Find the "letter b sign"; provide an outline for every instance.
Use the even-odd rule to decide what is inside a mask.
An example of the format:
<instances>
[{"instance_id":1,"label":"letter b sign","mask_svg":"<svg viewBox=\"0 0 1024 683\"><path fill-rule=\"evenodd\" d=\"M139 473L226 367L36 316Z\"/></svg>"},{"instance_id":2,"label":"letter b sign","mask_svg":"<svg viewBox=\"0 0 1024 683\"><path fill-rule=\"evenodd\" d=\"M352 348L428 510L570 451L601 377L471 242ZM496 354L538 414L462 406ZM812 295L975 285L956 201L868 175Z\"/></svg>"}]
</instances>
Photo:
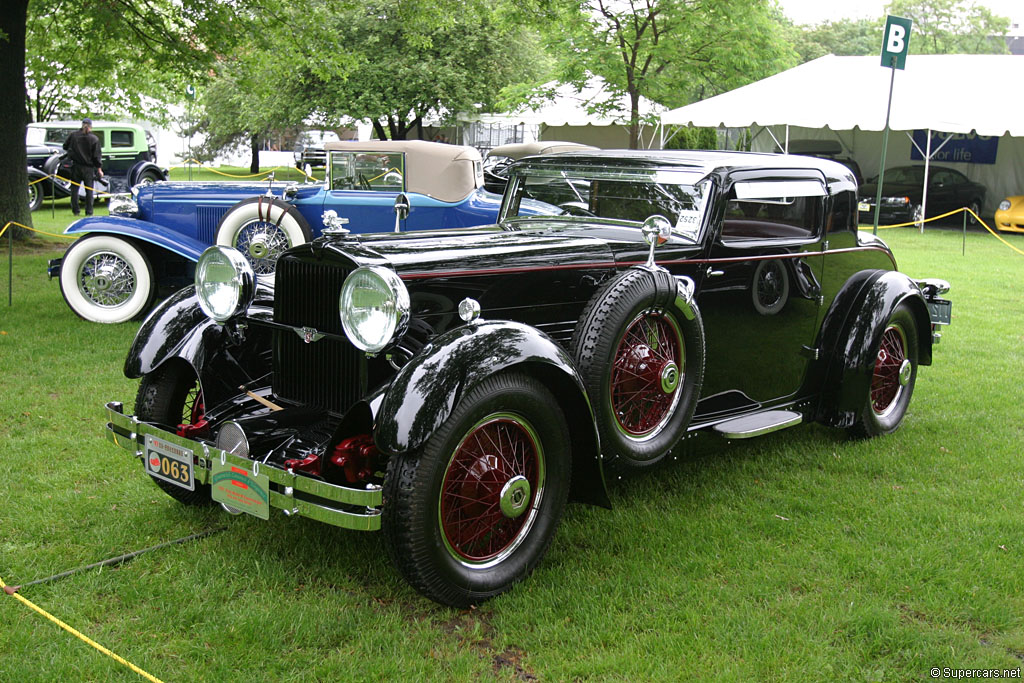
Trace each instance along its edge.
<instances>
[{"instance_id":1,"label":"letter b sign","mask_svg":"<svg viewBox=\"0 0 1024 683\"><path fill-rule=\"evenodd\" d=\"M909 45L909 39L913 20L889 15L886 20L881 56L881 64L885 67L904 69Z\"/></svg>"}]
</instances>

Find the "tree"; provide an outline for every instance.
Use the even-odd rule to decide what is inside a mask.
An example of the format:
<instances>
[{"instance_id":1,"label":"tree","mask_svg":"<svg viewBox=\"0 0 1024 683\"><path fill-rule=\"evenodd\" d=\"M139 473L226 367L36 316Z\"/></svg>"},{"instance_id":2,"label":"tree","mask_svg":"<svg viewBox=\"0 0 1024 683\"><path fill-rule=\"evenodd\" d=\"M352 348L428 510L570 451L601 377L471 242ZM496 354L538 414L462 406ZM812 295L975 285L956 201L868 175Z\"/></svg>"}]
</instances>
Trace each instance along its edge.
<instances>
[{"instance_id":1,"label":"tree","mask_svg":"<svg viewBox=\"0 0 1024 683\"><path fill-rule=\"evenodd\" d=\"M610 85L628 97L629 105L630 147L638 146L641 121L638 104L644 95L669 106L677 106L736 87L786 68L796 62L796 56L781 30L782 18L774 4L766 0L556 0L541 6L541 11L558 16L547 36L551 45L568 45L568 53L562 64L562 80L580 83L589 72L603 76Z\"/></svg>"},{"instance_id":2,"label":"tree","mask_svg":"<svg viewBox=\"0 0 1024 683\"><path fill-rule=\"evenodd\" d=\"M909 52L916 54L1005 54L1009 51L1004 37L1009 29L1009 19L995 15L991 10L979 4L962 0L892 0L887 13L911 19L913 23Z\"/></svg>"},{"instance_id":3,"label":"tree","mask_svg":"<svg viewBox=\"0 0 1024 683\"><path fill-rule=\"evenodd\" d=\"M0 56L0 90L8 96L0 99L0 179L0 224L11 220L30 225L26 196L27 177L24 139L30 108L41 113L49 107L30 104L25 68L32 67L39 78L32 83L48 99L57 90L55 80L73 81L74 73L65 65L99 64L99 70L85 74L101 78L92 91L73 91L86 97L96 96L113 109L121 105L138 113L152 114L153 102L144 95L161 95L159 102L166 101L168 78L202 77L216 55L211 46L227 49L242 35L248 7L258 0L235 0L230 3L208 0L8 0L0 18L0 38L5 44ZM41 48L27 61L26 38L29 25L33 27L32 41ZM82 111L85 101L72 108ZM74 95L60 102L74 102Z\"/></svg>"},{"instance_id":4,"label":"tree","mask_svg":"<svg viewBox=\"0 0 1024 683\"><path fill-rule=\"evenodd\" d=\"M793 27L791 35L793 43L802 63L830 54L842 56L871 55L878 53L883 29L882 19L845 19L833 22L827 21L817 25Z\"/></svg>"},{"instance_id":5,"label":"tree","mask_svg":"<svg viewBox=\"0 0 1024 683\"><path fill-rule=\"evenodd\" d=\"M300 69L289 75L303 87L299 96L311 104L311 115L328 124L338 125L342 117L371 120L378 138L404 139L414 131L420 136L425 118L444 118L480 105L492 105L499 90L507 84L538 77L537 54L541 51L536 35L514 19L515 8L508 1L468 0L445 0L435 3L410 3L399 0L380 0L346 9L320 12L321 24L308 34L298 33L295 55L303 55ZM316 43L311 46L308 39L315 37Z\"/></svg>"}]
</instances>

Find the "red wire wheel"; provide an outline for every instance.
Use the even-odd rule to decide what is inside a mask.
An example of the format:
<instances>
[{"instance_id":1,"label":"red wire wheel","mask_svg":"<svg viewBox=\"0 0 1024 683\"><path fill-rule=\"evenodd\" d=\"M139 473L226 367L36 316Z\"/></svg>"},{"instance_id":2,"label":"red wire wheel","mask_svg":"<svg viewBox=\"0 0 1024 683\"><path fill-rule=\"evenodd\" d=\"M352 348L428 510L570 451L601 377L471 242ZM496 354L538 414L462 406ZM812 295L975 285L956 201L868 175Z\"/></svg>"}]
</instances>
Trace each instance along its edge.
<instances>
[{"instance_id":1,"label":"red wire wheel","mask_svg":"<svg viewBox=\"0 0 1024 683\"><path fill-rule=\"evenodd\" d=\"M912 366L907 356L907 343L903 330L895 325L889 325L884 331L877 356L871 384L871 404L873 412L880 417L888 417L899 403L902 393L910 378Z\"/></svg>"},{"instance_id":2,"label":"red wire wheel","mask_svg":"<svg viewBox=\"0 0 1024 683\"><path fill-rule=\"evenodd\" d=\"M656 309L647 309L639 313L627 326L616 348L612 361L609 398L617 427L630 438L641 440L652 438L660 432L673 414L679 400L684 364L684 347L680 329L673 318Z\"/></svg>"},{"instance_id":3,"label":"red wire wheel","mask_svg":"<svg viewBox=\"0 0 1024 683\"><path fill-rule=\"evenodd\" d=\"M542 499L545 476L544 454L535 430L523 417L512 414L494 414L477 423L458 445L445 470L439 498L439 521L444 542L449 553L462 564L485 567L499 563L513 552L529 534Z\"/></svg>"}]
</instances>

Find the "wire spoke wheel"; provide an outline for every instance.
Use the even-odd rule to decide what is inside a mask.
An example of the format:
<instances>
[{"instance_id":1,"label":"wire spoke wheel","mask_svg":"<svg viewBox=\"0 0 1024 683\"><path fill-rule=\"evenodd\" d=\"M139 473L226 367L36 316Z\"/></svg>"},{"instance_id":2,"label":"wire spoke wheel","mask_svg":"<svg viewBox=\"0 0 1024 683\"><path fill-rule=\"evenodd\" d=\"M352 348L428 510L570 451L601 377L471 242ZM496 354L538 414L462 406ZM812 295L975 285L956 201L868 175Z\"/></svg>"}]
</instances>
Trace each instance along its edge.
<instances>
[{"instance_id":1,"label":"wire spoke wheel","mask_svg":"<svg viewBox=\"0 0 1024 683\"><path fill-rule=\"evenodd\" d=\"M287 234L279 227L271 223L257 220L246 224L238 231L234 246L243 253L252 266L255 274L259 275L272 274L275 269L276 260L290 246Z\"/></svg>"},{"instance_id":2,"label":"wire spoke wheel","mask_svg":"<svg viewBox=\"0 0 1024 683\"><path fill-rule=\"evenodd\" d=\"M544 475L544 452L534 429L521 415L497 414L488 417L472 429L458 446L445 471L439 502L439 521L446 548L459 562L478 567L499 562L516 549L529 532L533 524L543 495Z\"/></svg>"},{"instance_id":3,"label":"wire spoke wheel","mask_svg":"<svg viewBox=\"0 0 1024 683\"><path fill-rule=\"evenodd\" d=\"M95 305L106 308L121 306L133 296L136 290L136 274L131 265L118 254L108 251L91 254L81 265L78 272L79 291Z\"/></svg>"},{"instance_id":4,"label":"wire spoke wheel","mask_svg":"<svg viewBox=\"0 0 1024 683\"><path fill-rule=\"evenodd\" d=\"M871 384L871 401L872 409L877 416L884 417L890 415L899 402L900 397L909 378L910 362L907 357L905 335L899 327L891 325L885 329L877 356Z\"/></svg>"},{"instance_id":5,"label":"wire spoke wheel","mask_svg":"<svg viewBox=\"0 0 1024 683\"><path fill-rule=\"evenodd\" d=\"M682 369L685 365L683 345L680 331L674 320L659 310L649 309L639 313L627 327L617 347L612 363L609 401L618 427L631 438L644 439L655 435L662 429L678 403Z\"/></svg>"}]
</instances>

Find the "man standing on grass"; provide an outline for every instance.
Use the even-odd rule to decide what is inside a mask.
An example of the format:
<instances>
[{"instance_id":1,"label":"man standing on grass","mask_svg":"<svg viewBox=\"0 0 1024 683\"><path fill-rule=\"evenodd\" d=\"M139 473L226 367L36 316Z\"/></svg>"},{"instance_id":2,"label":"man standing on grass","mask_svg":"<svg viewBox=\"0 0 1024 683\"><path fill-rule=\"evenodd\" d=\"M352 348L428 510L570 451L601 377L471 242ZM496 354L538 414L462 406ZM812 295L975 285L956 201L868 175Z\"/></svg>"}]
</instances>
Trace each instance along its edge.
<instances>
[{"instance_id":1,"label":"man standing on grass","mask_svg":"<svg viewBox=\"0 0 1024 683\"><path fill-rule=\"evenodd\" d=\"M94 193L93 186L96 177L103 178L101 151L101 147L98 137L91 132L93 121L89 118L84 118L80 129L71 133L65 141L62 147L67 151L72 163L72 180L81 184L85 189L85 212L87 216L93 214ZM71 187L71 205L72 211L75 216L79 215L79 187Z\"/></svg>"}]
</instances>

